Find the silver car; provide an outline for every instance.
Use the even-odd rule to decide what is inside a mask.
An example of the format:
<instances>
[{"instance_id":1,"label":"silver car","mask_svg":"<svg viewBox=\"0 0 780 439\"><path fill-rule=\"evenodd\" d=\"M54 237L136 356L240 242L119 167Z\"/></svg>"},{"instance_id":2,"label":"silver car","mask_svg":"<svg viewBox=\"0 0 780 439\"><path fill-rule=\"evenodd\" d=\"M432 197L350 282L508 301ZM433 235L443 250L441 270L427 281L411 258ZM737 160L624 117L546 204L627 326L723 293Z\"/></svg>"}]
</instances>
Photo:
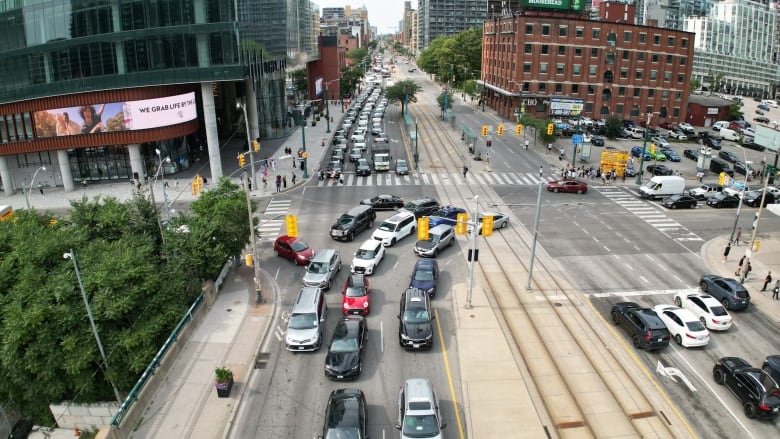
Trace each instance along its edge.
<instances>
[{"instance_id":1,"label":"silver car","mask_svg":"<svg viewBox=\"0 0 780 439\"><path fill-rule=\"evenodd\" d=\"M337 274L341 269L342 262L339 251L332 249L325 249L315 253L314 257L308 265L302 281L303 285L307 287L316 287L325 290L329 290L331 285Z\"/></svg>"},{"instance_id":2,"label":"silver car","mask_svg":"<svg viewBox=\"0 0 780 439\"><path fill-rule=\"evenodd\" d=\"M409 173L409 169L406 160L405 160L400 159L396 161L396 175L408 175Z\"/></svg>"}]
</instances>

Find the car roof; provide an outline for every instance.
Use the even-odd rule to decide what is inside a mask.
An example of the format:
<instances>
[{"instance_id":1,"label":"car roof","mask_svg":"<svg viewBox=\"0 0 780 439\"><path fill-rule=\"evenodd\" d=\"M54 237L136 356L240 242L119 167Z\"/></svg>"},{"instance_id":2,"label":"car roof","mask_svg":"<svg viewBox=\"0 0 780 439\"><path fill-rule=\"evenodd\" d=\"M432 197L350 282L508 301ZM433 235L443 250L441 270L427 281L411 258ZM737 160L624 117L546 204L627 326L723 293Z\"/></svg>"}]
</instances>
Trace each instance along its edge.
<instances>
[{"instance_id":1,"label":"car roof","mask_svg":"<svg viewBox=\"0 0 780 439\"><path fill-rule=\"evenodd\" d=\"M289 243L287 244L293 243L299 240L297 237L294 237L286 235L282 235L276 238L277 243L278 242L282 242Z\"/></svg>"},{"instance_id":2,"label":"car roof","mask_svg":"<svg viewBox=\"0 0 780 439\"><path fill-rule=\"evenodd\" d=\"M434 265L438 265L437 264L435 259L424 258L420 258L422 259L418 259L415 265L415 270L418 269L423 268L432 269Z\"/></svg>"},{"instance_id":3,"label":"car roof","mask_svg":"<svg viewBox=\"0 0 780 439\"><path fill-rule=\"evenodd\" d=\"M360 249L367 249L372 250L377 248L377 244L381 244L381 241L371 238L365 241L361 244Z\"/></svg>"}]
</instances>

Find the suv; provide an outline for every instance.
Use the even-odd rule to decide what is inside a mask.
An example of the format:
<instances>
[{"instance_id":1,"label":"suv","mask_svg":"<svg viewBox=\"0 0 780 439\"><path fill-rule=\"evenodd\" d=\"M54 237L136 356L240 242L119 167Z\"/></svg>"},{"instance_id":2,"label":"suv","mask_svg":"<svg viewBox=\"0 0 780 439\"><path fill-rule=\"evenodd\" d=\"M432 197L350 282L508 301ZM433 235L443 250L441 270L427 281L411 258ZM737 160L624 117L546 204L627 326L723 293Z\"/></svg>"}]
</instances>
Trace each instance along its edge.
<instances>
[{"instance_id":1,"label":"suv","mask_svg":"<svg viewBox=\"0 0 780 439\"><path fill-rule=\"evenodd\" d=\"M418 240L414 247L414 251L418 256L431 257L436 257L441 250L452 245L455 239L453 226L442 224L429 229L428 240Z\"/></svg>"},{"instance_id":2,"label":"suv","mask_svg":"<svg viewBox=\"0 0 780 439\"><path fill-rule=\"evenodd\" d=\"M401 347L409 349L431 348L433 345L433 328L432 321L434 317L432 312L429 295L424 291L416 288L408 288L402 295L400 302L400 312L398 316L399 322L399 343Z\"/></svg>"},{"instance_id":3,"label":"suv","mask_svg":"<svg viewBox=\"0 0 780 439\"><path fill-rule=\"evenodd\" d=\"M720 150L722 146L719 140L715 138L711 137L706 137L702 139L702 145L709 147L713 149Z\"/></svg>"},{"instance_id":4,"label":"suv","mask_svg":"<svg viewBox=\"0 0 780 439\"><path fill-rule=\"evenodd\" d=\"M440 207L438 200L430 197L425 197L423 198L417 199L406 203L403 209L414 213L415 217L418 218L429 215Z\"/></svg>"},{"instance_id":5,"label":"suv","mask_svg":"<svg viewBox=\"0 0 780 439\"><path fill-rule=\"evenodd\" d=\"M292 351L313 351L319 349L322 343L322 334L327 315L327 306L323 292L319 288L309 287L303 287L299 292L294 304L287 323L286 340L286 349Z\"/></svg>"},{"instance_id":6,"label":"suv","mask_svg":"<svg viewBox=\"0 0 780 439\"><path fill-rule=\"evenodd\" d=\"M694 188L689 191L689 194L698 200L703 200L709 196L717 193L722 192L723 186L713 183L709 183L707 184L702 184L698 187Z\"/></svg>"},{"instance_id":7,"label":"suv","mask_svg":"<svg viewBox=\"0 0 780 439\"><path fill-rule=\"evenodd\" d=\"M739 399L748 418L764 418L768 419L775 418L780 412L780 387L771 376L764 371L753 367L744 359L737 357L725 357L718 360L713 369L713 379L717 383L725 386Z\"/></svg>"},{"instance_id":8,"label":"suv","mask_svg":"<svg viewBox=\"0 0 780 439\"><path fill-rule=\"evenodd\" d=\"M739 161L739 159L736 154L732 153L734 152L720 150L717 156L729 162L733 163Z\"/></svg>"},{"instance_id":9,"label":"suv","mask_svg":"<svg viewBox=\"0 0 780 439\"><path fill-rule=\"evenodd\" d=\"M381 223L377 230L374 231L372 238L381 241L386 246L393 246L396 242L409 235L415 234L416 226L416 221L413 213L405 211L399 211L398 213Z\"/></svg>"},{"instance_id":10,"label":"suv","mask_svg":"<svg viewBox=\"0 0 780 439\"><path fill-rule=\"evenodd\" d=\"M329 290L332 282L341 268L342 263L340 253L334 249L325 249L316 253L314 257L306 268L302 282L304 286L322 288L320 289Z\"/></svg>"},{"instance_id":11,"label":"suv","mask_svg":"<svg viewBox=\"0 0 780 439\"><path fill-rule=\"evenodd\" d=\"M443 424L439 407L439 403L432 385L428 379L416 378L407 380L399 391L398 404L398 418L395 428L401 431L400 435L401 439L425 437L426 438L442 438L441 429L445 428L447 424Z\"/></svg>"},{"instance_id":12,"label":"suv","mask_svg":"<svg viewBox=\"0 0 780 439\"><path fill-rule=\"evenodd\" d=\"M670 333L663 322L653 310L649 308L641 308L637 303L631 302L620 302L613 305L611 312L611 316L614 323L623 327L631 338L634 347L647 350L658 349L664 348L668 346L671 339Z\"/></svg>"},{"instance_id":13,"label":"suv","mask_svg":"<svg viewBox=\"0 0 780 439\"><path fill-rule=\"evenodd\" d=\"M465 209L448 205L441 208L431 214L429 218L429 227L433 228L434 227L441 224L445 224L455 226L457 222L457 215L461 213L468 213Z\"/></svg>"},{"instance_id":14,"label":"suv","mask_svg":"<svg viewBox=\"0 0 780 439\"><path fill-rule=\"evenodd\" d=\"M339 217L336 222L331 227L330 235L334 239L352 241L356 234L373 226L373 223L376 217L376 213L371 206L359 205L351 209Z\"/></svg>"},{"instance_id":15,"label":"suv","mask_svg":"<svg viewBox=\"0 0 780 439\"><path fill-rule=\"evenodd\" d=\"M351 274L360 273L368 275L372 275L376 268L383 258L385 254L384 246L381 242L374 239L369 239L363 243L355 254L350 269Z\"/></svg>"},{"instance_id":16,"label":"suv","mask_svg":"<svg viewBox=\"0 0 780 439\"><path fill-rule=\"evenodd\" d=\"M750 295L743 285L736 280L731 278L725 278L714 275L703 275L700 279L700 287L703 292L709 294L720 301L723 306L728 310L738 310L748 308L750 301Z\"/></svg>"}]
</instances>

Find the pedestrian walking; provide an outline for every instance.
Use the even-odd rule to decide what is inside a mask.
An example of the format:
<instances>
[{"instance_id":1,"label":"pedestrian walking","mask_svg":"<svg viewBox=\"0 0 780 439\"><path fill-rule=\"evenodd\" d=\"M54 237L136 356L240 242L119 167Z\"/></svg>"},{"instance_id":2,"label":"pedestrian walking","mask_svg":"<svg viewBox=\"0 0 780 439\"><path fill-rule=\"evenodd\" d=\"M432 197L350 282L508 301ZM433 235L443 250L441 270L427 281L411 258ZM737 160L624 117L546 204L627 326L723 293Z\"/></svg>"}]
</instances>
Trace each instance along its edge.
<instances>
[{"instance_id":1,"label":"pedestrian walking","mask_svg":"<svg viewBox=\"0 0 780 439\"><path fill-rule=\"evenodd\" d=\"M752 266L749 260L748 260L744 269L744 280L748 280L747 279L749 275L752 271Z\"/></svg>"},{"instance_id":2,"label":"pedestrian walking","mask_svg":"<svg viewBox=\"0 0 780 439\"><path fill-rule=\"evenodd\" d=\"M274 161L271 157L270 162L271 169L274 173L275 171L275 159Z\"/></svg>"},{"instance_id":3,"label":"pedestrian walking","mask_svg":"<svg viewBox=\"0 0 780 439\"><path fill-rule=\"evenodd\" d=\"M179 188L179 184L178 179L175 179L174 182L174 186L177 191Z\"/></svg>"},{"instance_id":4,"label":"pedestrian walking","mask_svg":"<svg viewBox=\"0 0 780 439\"><path fill-rule=\"evenodd\" d=\"M296 160L298 160L294 157L292 157L292 168L295 169L296 169Z\"/></svg>"},{"instance_id":5,"label":"pedestrian walking","mask_svg":"<svg viewBox=\"0 0 780 439\"><path fill-rule=\"evenodd\" d=\"M727 262L728 256L731 250L731 243L729 242L728 241L722 253L723 255L723 261L724 263Z\"/></svg>"},{"instance_id":6,"label":"pedestrian walking","mask_svg":"<svg viewBox=\"0 0 780 439\"><path fill-rule=\"evenodd\" d=\"M526 139L525 142L525 150L527 151L529 148L529 140Z\"/></svg>"},{"instance_id":7,"label":"pedestrian walking","mask_svg":"<svg viewBox=\"0 0 780 439\"><path fill-rule=\"evenodd\" d=\"M286 176L282 176L282 178L283 188L286 189L287 187L287 181Z\"/></svg>"},{"instance_id":8,"label":"pedestrian walking","mask_svg":"<svg viewBox=\"0 0 780 439\"><path fill-rule=\"evenodd\" d=\"M744 254L740 259L738 263L738 268L736 272L735 273L736 276L739 276L741 273L743 268L743 264L746 257Z\"/></svg>"},{"instance_id":9,"label":"pedestrian walking","mask_svg":"<svg viewBox=\"0 0 780 439\"><path fill-rule=\"evenodd\" d=\"M552 151L552 143L548 143L547 148L547 154L549 155Z\"/></svg>"},{"instance_id":10,"label":"pedestrian walking","mask_svg":"<svg viewBox=\"0 0 780 439\"><path fill-rule=\"evenodd\" d=\"M759 291L763 292L766 291L767 287L772 281L771 270L770 270L765 278L765 280L761 290Z\"/></svg>"},{"instance_id":11,"label":"pedestrian walking","mask_svg":"<svg viewBox=\"0 0 780 439\"><path fill-rule=\"evenodd\" d=\"M292 173L292 177L291 179L292 185L295 185L296 183L296 174L294 173Z\"/></svg>"},{"instance_id":12,"label":"pedestrian walking","mask_svg":"<svg viewBox=\"0 0 780 439\"><path fill-rule=\"evenodd\" d=\"M780 280L777 280L773 289L773 292L772 299L777 300L778 300L778 295L780 292Z\"/></svg>"},{"instance_id":13,"label":"pedestrian walking","mask_svg":"<svg viewBox=\"0 0 780 439\"><path fill-rule=\"evenodd\" d=\"M734 245L739 246L740 239L742 234L741 227L738 227L734 238Z\"/></svg>"},{"instance_id":14,"label":"pedestrian walking","mask_svg":"<svg viewBox=\"0 0 780 439\"><path fill-rule=\"evenodd\" d=\"M247 182L248 189L251 193L252 189L252 182L251 178L249 178L248 177Z\"/></svg>"},{"instance_id":15,"label":"pedestrian walking","mask_svg":"<svg viewBox=\"0 0 780 439\"><path fill-rule=\"evenodd\" d=\"M38 183L38 188L40 192L41 195L44 195L44 191L43 186L41 183Z\"/></svg>"},{"instance_id":16,"label":"pedestrian walking","mask_svg":"<svg viewBox=\"0 0 780 439\"><path fill-rule=\"evenodd\" d=\"M565 150L562 146L559 151L559 159L561 162L564 158L565 154Z\"/></svg>"},{"instance_id":17,"label":"pedestrian walking","mask_svg":"<svg viewBox=\"0 0 780 439\"><path fill-rule=\"evenodd\" d=\"M267 180L264 176L262 180L263 184L263 192L267 192Z\"/></svg>"},{"instance_id":18,"label":"pedestrian walking","mask_svg":"<svg viewBox=\"0 0 780 439\"><path fill-rule=\"evenodd\" d=\"M539 172L539 177L542 178L543 178L543 167L544 166L540 165Z\"/></svg>"},{"instance_id":19,"label":"pedestrian walking","mask_svg":"<svg viewBox=\"0 0 780 439\"><path fill-rule=\"evenodd\" d=\"M467 176L467 172L468 174L469 169L465 164L463 167L463 177L466 178Z\"/></svg>"},{"instance_id":20,"label":"pedestrian walking","mask_svg":"<svg viewBox=\"0 0 780 439\"><path fill-rule=\"evenodd\" d=\"M277 175L276 178L276 192L280 192L281 191L281 187L282 181L281 175Z\"/></svg>"}]
</instances>

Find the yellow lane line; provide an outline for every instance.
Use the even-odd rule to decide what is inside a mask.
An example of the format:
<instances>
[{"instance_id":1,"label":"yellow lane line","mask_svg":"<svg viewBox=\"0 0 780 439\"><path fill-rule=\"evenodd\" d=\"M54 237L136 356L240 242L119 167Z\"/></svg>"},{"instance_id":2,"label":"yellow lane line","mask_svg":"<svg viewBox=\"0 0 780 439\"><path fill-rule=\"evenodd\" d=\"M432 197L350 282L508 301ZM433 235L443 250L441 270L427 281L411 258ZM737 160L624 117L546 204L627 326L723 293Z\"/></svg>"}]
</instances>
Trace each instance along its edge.
<instances>
[{"instance_id":1,"label":"yellow lane line","mask_svg":"<svg viewBox=\"0 0 780 439\"><path fill-rule=\"evenodd\" d=\"M460 438L465 438L463 426L460 418L457 401L451 371L448 360L446 348L443 337L441 325L438 318L438 314L434 309L434 313L439 337L443 355L444 365L447 376L451 396Z\"/></svg>"}]
</instances>

